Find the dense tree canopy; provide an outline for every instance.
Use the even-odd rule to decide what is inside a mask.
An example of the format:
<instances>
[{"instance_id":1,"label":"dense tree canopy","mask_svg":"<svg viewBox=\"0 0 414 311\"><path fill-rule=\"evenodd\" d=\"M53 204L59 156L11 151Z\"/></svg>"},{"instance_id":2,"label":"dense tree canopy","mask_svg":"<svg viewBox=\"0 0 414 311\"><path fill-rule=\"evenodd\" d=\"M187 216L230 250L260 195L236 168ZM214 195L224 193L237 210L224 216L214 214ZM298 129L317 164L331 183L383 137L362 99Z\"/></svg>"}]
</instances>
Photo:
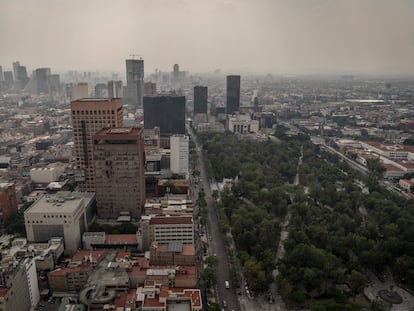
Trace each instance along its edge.
<instances>
[{"instance_id":1,"label":"dense tree canopy","mask_svg":"<svg viewBox=\"0 0 414 311\"><path fill-rule=\"evenodd\" d=\"M322 150L304 137L295 138L284 136L284 129L280 128L279 133L285 141L278 143L270 141L261 142L240 139L230 133L218 134L203 134L201 138L210 176L218 179L231 178L235 181L230 188L221 193L218 207L222 208L230 226L244 274L253 290L265 291L272 280L272 271L275 266L275 255L280 237L280 224L289 211L290 218L288 239L283 243L287 254L278 263L281 292L285 299L295 304L309 307L313 310L357 310L354 298L360 294L368 282L365 272L367 268L380 273L388 265L404 285L414 287L414 203L387 191L378 183L383 173L383 167L374 161L370 162L368 179L361 176L335 155ZM362 194L360 183L369 183L370 194ZM302 164L298 167L298 161L302 146L303 152ZM293 185L297 171L300 177L298 186ZM337 288L339 284L346 284L348 290ZM373 310L381 307L372 305Z\"/></svg>"}]
</instances>

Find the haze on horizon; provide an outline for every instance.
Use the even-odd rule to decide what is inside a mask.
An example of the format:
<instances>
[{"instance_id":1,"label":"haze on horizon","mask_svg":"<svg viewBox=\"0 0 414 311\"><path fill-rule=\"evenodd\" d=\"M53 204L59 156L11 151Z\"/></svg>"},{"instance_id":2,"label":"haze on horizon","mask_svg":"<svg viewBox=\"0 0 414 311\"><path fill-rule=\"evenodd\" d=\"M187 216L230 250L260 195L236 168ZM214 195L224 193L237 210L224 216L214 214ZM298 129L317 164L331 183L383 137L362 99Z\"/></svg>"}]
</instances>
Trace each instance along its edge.
<instances>
[{"instance_id":1,"label":"haze on horizon","mask_svg":"<svg viewBox=\"0 0 414 311\"><path fill-rule=\"evenodd\" d=\"M0 5L0 63L4 70L10 70L12 62L18 60L30 70L40 67L51 67L53 72L69 69L87 71L110 71L125 72L125 60L132 54L139 54L144 58L146 74L157 69L170 72L174 63L179 63L180 69L195 72L211 72L219 68L223 72L328 74L332 73L414 75L414 1L410 0L232 0L86 0L23 0L19 1L1 0Z\"/></svg>"}]
</instances>

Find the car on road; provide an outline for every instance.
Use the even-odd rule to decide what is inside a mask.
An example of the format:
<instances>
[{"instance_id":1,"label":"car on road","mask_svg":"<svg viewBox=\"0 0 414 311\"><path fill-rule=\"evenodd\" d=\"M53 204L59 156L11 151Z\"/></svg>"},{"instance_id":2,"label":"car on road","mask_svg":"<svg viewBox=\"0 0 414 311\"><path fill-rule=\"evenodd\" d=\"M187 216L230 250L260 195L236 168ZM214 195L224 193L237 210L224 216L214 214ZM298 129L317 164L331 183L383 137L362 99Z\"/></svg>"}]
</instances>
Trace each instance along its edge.
<instances>
[{"instance_id":1,"label":"car on road","mask_svg":"<svg viewBox=\"0 0 414 311\"><path fill-rule=\"evenodd\" d=\"M225 307L227 307L227 303L226 300L223 300L223 307L227 308Z\"/></svg>"},{"instance_id":2,"label":"car on road","mask_svg":"<svg viewBox=\"0 0 414 311\"><path fill-rule=\"evenodd\" d=\"M226 289L229 289L230 287L229 280L228 282L226 279L225 284Z\"/></svg>"}]
</instances>

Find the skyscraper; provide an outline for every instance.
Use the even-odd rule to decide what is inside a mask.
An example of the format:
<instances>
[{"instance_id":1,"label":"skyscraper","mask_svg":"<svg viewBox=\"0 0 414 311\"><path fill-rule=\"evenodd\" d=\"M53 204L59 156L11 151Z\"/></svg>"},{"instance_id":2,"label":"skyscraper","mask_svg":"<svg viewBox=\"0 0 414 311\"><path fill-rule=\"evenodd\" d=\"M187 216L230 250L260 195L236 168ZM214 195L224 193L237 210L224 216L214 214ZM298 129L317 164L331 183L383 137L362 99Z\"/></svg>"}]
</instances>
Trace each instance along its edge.
<instances>
[{"instance_id":1,"label":"skyscraper","mask_svg":"<svg viewBox=\"0 0 414 311\"><path fill-rule=\"evenodd\" d=\"M18 68L20 65L19 61L14 62L12 63L14 78L15 80L19 80L18 73Z\"/></svg>"},{"instance_id":2,"label":"skyscraper","mask_svg":"<svg viewBox=\"0 0 414 311\"><path fill-rule=\"evenodd\" d=\"M112 80L108 82L108 87L107 85L108 91L108 97L111 98L119 98L123 97L122 86L122 81L116 81Z\"/></svg>"},{"instance_id":3,"label":"skyscraper","mask_svg":"<svg viewBox=\"0 0 414 311\"><path fill-rule=\"evenodd\" d=\"M185 135L172 135L170 138L170 150L171 148L170 157L170 166L172 173L178 174L186 176L189 174L189 136Z\"/></svg>"},{"instance_id":4,"label":"skyscraper","mask_svg":"<svg viewBox=\"0 0 414 311\"><path fill-rule=\"evenodd\" d=\"M96 98L108 98L108 91L107 84L101 83L97 83L99 84L96 84L94 89L95 97Z\"/></svg>"},{"instance_id":5,"label":"skyscraper","mask_svg":"<svg viewBox=\"0 0 414 311\"><path fill-rule=\"evenodd\" d=\"M238 75L229 75L231 76L227 76L227 93L226 110L226 114L232 114L237 111L239 111L240 103L240 76Z\"/></svg>"},{"instance_id":6,"label":"skyscraper","mask_svg":"<svg viewBox=\"0 0 414 311\"><path fill-rule=\"evenodd\" d=\"M145 181L144 170L145 160L144 151L143 132L142 128L106 128L99 131L93 136L94 146L95 189L97 202L97 213L99 218L116 218L126 213L133 218L139 218L145 202Z\"/></svg>"},{"instance_id":7,"label":"skyscraper","mask_svg":"<svg viewBox=\"0 0 414 311\"><path fill-rule=\"evenodd\" d=\"M203 86L195 86L194 89L194 96L193 100L194 108L194 114L199 113L207 113L207 106L208 92L208 88Z\"/></svg>"},{"instance_id":8,"label":"skyscraper","mask_svg":"<svg viewBox=\"0 0 414 311\"><path fill-rule=\"evenodd\" d=\"M138 60L134 59L127 59L126 62L126 71L127 79L126 94L124 94L125 102L128 106L128 111L135 112L139 108L143 108L143 102L144 80L144 61L141 59Z\"/></svg>"},{"instance_id":9,"label":"skyscraper","mask_svg":"<svg viewBox=\"0 0 414 311\"><path fill-rule=\"evenodd\" d=\"M84 82L82 82L75 85L72 85L72 99L75 100L83 98L88 98L89 96L89 88L88 83Z\"/></svg>"},{"instance_id":10,"label":"skyscraper","mask_svg":"<svg viewBox=\"0 0 414 311\"><path fill-rule=\"evenodd\" d=\"M156 83L150 82L145 82L144 85L144 96L149 96L156 95L157 93L157 87Z\"/></svg>"},{"instance_id":11,"label":"skyscraper","mask_svg":"<svg viewBox=\"0 0 414 311\"><path fill-rule=\"evenodd\" d=\"M3 229L5 228L9 219L12 215L18 211L18 203L16 195L15 184L13 183L0 183L0 209L2 217L0 219L0 228Z\"/></svg>"},{"instance_id":12,"label":"skyscraper","mask_svg":"<svg viewBox=\"0 0 414 311\"><path fill-rule=\"evenodd\" d=\"M49 90L48 80L48 76L52 73L51 72L50 68L38 68L32 72L32 74L31 78L27 84L25 88L25 91L35 94L48 94Z\"/></svg>"},{"instance_id":13,"label":"skyscraper","mask_svg":"<svg viewBox=\"0 0 414 311\"><path fill-rule=\"evenodd\" d=\"M78 182L80 191L94 192L95 186L93 160L93 141L92 137L95 133L103 128L110 127L123 127L123 108L121 99L97 99L85 98L77 100L71 102L71 111L74 142L74 152L75 166L77 170L75 177Z\"/></svg>"},{"instance_id":14,"label":"skyscraper","mask_svg":"<svg viewBox=\"0 0 414 311\"><path fill-rule=\"evenodd\" d=\"M59 93L61 90L60 79L60 75L58 74L50 74L48 77L48 82L49 92L51 95L55 95Z\"/></svg>"},{"instance_id":15,"label":"skyscraper","mask_svg":"<svg viewBox=\"0 0 414 311\"><path fill-rule=\"evenodd\" d=\"M1 64L0 67L0 81L3 81L4 80L3 75L3 70Z\"/></svg>"},{"instance_id":16,"label":"skyscraper","mask_svg":"<svg viewBox=\"0 0 414 311\"><path fill-rule=\"evenodd\" d=\"M175 134L185 134L185 96L169 95L159 95L155 96L145 96L143 100L144 102L144 129L151 129L159 126L161 135L168 136Z\"/></svg>"},{"instance_id":17,"label":"skyscraper","mask_svg":"<svg viewBox=\"0 0 414 311\"><path fill-rule=\"evenodd\" d=\"M17 77L16 75L15 79L20 81L21 83L21 88L24 88L27 84L29 80L27 73L26 67L24 66L18 66L17 71Z\"/></svg>"},{"instance_id":18,"label":"skyscraper","mask_svg":"<svg viewBox=\"0 0 414 311\"><path fill-rule=\"evenodd\" d=\"M10 86L12 85L14 80L13 77L13 72L11 71L4 71L4 81Z\"/></svg>"}]
</instances>

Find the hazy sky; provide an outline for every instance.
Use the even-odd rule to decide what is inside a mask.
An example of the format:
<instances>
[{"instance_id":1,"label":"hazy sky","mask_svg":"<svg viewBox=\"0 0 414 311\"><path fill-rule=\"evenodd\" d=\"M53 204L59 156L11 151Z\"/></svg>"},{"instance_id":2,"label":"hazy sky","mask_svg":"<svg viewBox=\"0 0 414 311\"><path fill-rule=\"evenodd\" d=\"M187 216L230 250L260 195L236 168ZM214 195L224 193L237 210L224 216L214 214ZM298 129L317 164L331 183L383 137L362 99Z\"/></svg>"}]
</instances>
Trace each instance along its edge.
<instances>
[{"instance_id":1,"label":"hazy sky","mask_svg":"<svg viewBox=\"0 0 414 311\"><path fill-rule=\"evenodd\" d=\"M4 69L10 69L12 61L18 60L32 70L38 67L51 67L53 71L65 69L110 71L124 71L125 60L131 54L141 54L144 60L146 73L151 72L156 68L170 72L174 63L179 63L180 69L195 72L208 72L219 68L225 73L259 72L264 73L357 73L414 74L414 0L0 0L0 63Z\"/></svg>"}]
</instances>

